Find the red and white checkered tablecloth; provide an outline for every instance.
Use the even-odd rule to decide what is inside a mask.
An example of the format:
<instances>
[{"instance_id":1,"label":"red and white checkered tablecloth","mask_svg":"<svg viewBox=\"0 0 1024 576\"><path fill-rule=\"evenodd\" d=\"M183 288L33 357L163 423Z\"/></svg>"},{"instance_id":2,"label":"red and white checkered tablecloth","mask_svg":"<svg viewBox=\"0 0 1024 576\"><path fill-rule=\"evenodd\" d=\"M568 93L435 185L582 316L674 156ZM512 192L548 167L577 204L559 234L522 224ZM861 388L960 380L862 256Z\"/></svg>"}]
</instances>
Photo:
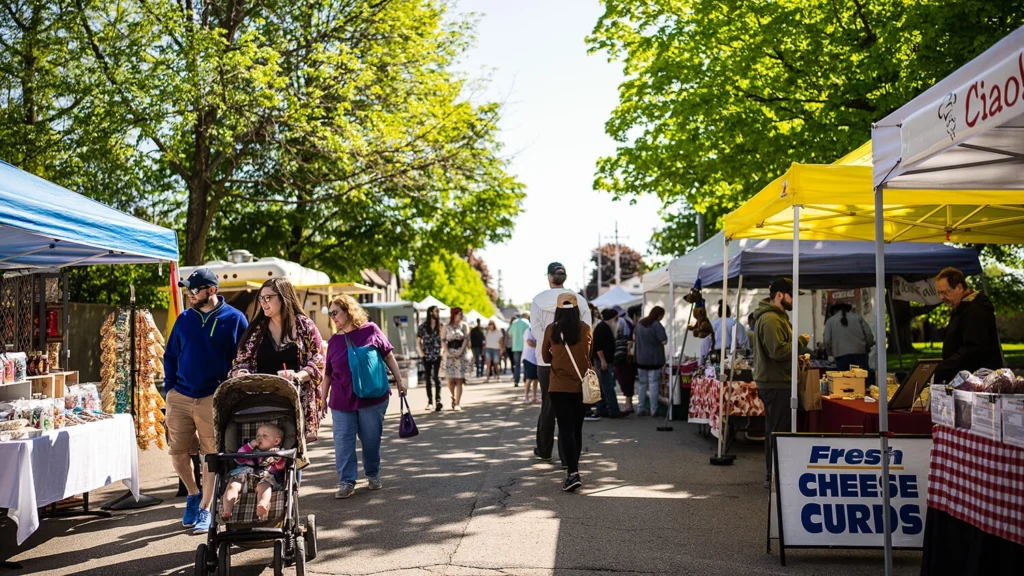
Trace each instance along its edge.
<instances>
[{"instance_id":1,"label":"red and white checkered tablecloth","mask_svg":"<svg viewBox=\"0 0 1024 576\"><path fill-rule=\"evenodd\" d=\"M947 513L983 531L1024 546L1024 449L1019 448L972 434L968 431L940 426L934 426L929 473L928 506Z\"/></svg>"}]
</instances>

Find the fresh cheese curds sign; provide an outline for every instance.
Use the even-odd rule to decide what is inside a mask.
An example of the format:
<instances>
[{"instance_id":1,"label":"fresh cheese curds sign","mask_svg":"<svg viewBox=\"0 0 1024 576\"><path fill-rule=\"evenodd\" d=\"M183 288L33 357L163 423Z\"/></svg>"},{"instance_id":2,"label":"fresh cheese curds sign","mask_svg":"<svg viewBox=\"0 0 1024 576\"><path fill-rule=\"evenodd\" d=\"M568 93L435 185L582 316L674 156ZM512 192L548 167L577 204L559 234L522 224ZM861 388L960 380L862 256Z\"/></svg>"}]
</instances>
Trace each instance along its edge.
<instances>
[{"instance_id":1,"label":"fresh cheese curds sign","mask_svg":"<svg viewBox=\"0 0 1024 576\"><path fill-rule=\"evenodd\" d=\"M929 456L932 442L928 437L896 437L891 439L892 457L888 482L881 478L881 455L878 438L806 435L779 435L777 439L779 467L778 486L781 500L784 546L831 547L883 547L884 523L883 489L889 490L893 547L922 547L926 511Z\"/></svg>"},{"instance_id":2,"label":"fresh cheese curds sign","mask_svg":"<svg viewBox=\"0 0 1024 576\"><path fill-rule=\"evenodd\" d=\"M985 130L1005 123L1014 117L1024 113L1024 50L1023 48L969 82L944 96L931 106L924 108L906 119L901 128L901 147L902 165L908 166L949 146L960 143Z\"/></svg>"}]
</instances>

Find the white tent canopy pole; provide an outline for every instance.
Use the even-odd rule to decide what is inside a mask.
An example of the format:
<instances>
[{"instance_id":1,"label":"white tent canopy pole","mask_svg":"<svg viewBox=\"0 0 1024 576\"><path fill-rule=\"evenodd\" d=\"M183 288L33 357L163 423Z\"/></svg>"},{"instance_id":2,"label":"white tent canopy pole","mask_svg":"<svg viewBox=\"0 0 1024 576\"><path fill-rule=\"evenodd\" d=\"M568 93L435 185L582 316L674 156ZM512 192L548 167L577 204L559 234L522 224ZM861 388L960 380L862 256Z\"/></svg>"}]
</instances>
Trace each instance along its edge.
<instances>
[{"instance_id":1,"label":"white tent canopy pole","mask_svg":"<svg viewBox=\"0 0 1024 576\"><path fill-rule=\"evenodd\" d=\"M794 224L793 233L793 270L792 287L793 311L791 349L791 397L790 401L791 421L791 432L797 432L797 410L799 351L799 337L797 333L799 329L799 316L800 312L799 297L800 228L800 205L793 205Z\"/></svg>"},{"instance_id":2,"label":"white tent canopy pole","mask_svg":"<svg viewBox=\"0 0 1024 576\"><path fill-rule=\"evenodd\" d=\"M725 389L728 384L726 376L726 346L720 346L720 357L721 369L719 377L720 386L719 403L719 426L718 449L717 456L721 460L723 452L724 424L723 420L724 416ZM723 303L728 301L729 256L729 240L723 236L724 242L723 257L724 255L723 268L723 292L722 299Z\"/></svg>"},{"instance_id":3,"label":"white tent canopy pole","mask_svg":"<svg viewBox=\"0 0 1024 576\"><path fill-rule=\"evenodd\" d=\"M876 377L875 382L879 390L879 431L881 454L881 478L889 479L889 454L888 437L889 433L888 414L887 373L887 340L885 310L885 277L884 232L885 222L883 218L876 218L875 224L876 234L876 301L875 312L876 354ZM891 576L893 572L892 545L892 529L890 515L886 513L883 517L884 549L884 576ZM884 185L877 188L875 194L875 208L877 214L881 214L884 206ZM890 510L890 490L882 490L883 500L883 510Z\"/></svg>"}]
</instances>

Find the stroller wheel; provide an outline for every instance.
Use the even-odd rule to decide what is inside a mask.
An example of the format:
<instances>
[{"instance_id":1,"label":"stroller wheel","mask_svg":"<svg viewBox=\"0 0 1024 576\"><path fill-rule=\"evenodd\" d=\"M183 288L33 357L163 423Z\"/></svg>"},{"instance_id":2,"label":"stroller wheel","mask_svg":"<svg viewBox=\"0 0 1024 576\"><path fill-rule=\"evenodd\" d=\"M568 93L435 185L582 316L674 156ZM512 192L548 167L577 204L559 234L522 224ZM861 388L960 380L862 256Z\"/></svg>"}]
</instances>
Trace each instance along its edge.
<instances>
[{"instance_id":1,"label":"stroller wheel","mask_svg":"<svg viewBox=\"0 0 1024 576\"><path fill-rule=\"evenodd\" d=\"M281 539L274 542L273 566L274 574L276 576L283 576L284 570L284 563L285 559L284 550L284 543Z\"/></svg>"},{"instance_id":2,"label":"stroller wheel","mask_svg":"<svg viewBox=\"0 0 1024 576\"><path fill-rule=\"evenodd\" d=\"M229 576L230 572L230 544L227 542L222 542L219 547L218 562L218 576Z\"/></svg>"},{"instance_id":3,"label":"stroller wheel","mask_svg":"<svg viewBox=\"0 0 1024 576\"><path fill-rule=\"evenodd\" d=\"M306 561L313 561L317 556L318 549L317 544L317 536L315 515L311 514L306 517L304 534L306 546Z\"/></svg>"},{"instance_id":4,"label":"stroller wheel","mask_svg":"<svg viewBox=\"0 0 1024 576\"><path fill-rule=\"evenodd\" d=\"M294 560L295 562L296 576L304 576L305 572L306 556L306 548L305 537L300 536L296 539L295 548L295 555Z\"/></svg>"},{"instance_id":5,"label":"stroller wheel","mask_svg":"<svg viewBox=\"0 0 1024 576\"><path fill-rule=\"evenodd\" d=\"M207 565L207 544L200 544L197 548L196 552L194 572L196 576L207 576L208 572Z\"/></svg>"}]
</instances>

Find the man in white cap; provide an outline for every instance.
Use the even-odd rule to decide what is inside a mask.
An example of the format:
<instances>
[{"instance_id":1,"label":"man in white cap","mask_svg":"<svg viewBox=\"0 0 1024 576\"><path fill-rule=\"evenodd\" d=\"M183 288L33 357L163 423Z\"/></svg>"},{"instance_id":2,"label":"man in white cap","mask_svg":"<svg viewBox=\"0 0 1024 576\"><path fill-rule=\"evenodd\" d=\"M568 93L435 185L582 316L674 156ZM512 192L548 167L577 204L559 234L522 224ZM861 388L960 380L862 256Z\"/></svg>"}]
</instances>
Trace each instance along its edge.
<instances>
[{"instance_id":1,"label":"man in white cap","mask_svg":"<svg viewBox=\"0 0 1024 576\"><path fill-rule=\"evenodd\" d=\"M547 266L547 277L550 289L541 292L533 298L530 313L530 326L532 334L542 336L549 324L553 323L558 295L566 291L564 284L567 277L565 266L558 262L553 262ZM555 413L549 397L548 389L550 381L550 365L545 362L539 353L537 361L542 400L541 410L538 420L536 440L535 456L542 460L550 460L554 444ZM576 295L577 305L580 311L582 320L589 326L593 323L589 303L581 295Z\"/></svg>"}]
</instances>

